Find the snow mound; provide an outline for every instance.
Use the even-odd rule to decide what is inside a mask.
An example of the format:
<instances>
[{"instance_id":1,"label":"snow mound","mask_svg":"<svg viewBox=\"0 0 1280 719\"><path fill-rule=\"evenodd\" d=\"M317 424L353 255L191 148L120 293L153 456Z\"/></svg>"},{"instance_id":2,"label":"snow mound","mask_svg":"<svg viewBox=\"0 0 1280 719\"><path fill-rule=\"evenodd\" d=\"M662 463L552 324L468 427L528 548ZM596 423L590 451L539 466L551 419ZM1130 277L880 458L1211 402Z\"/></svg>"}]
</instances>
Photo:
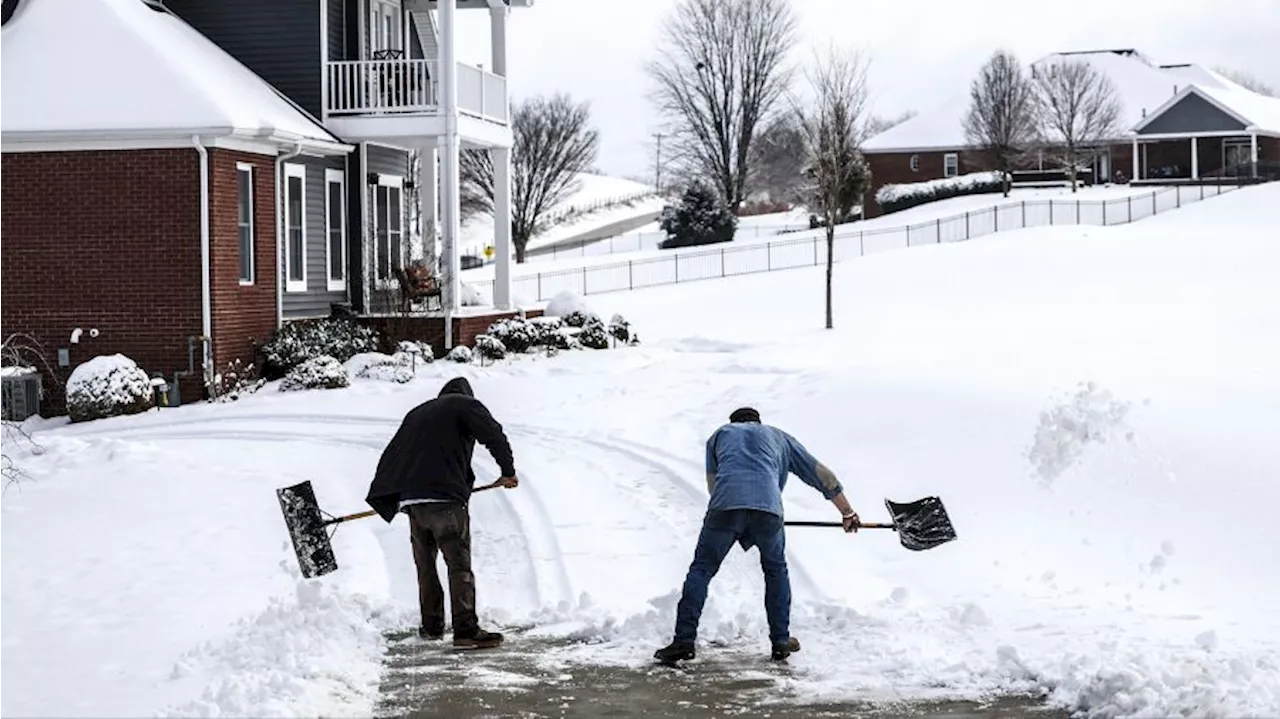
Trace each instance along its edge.
<instances>
[{"instance_id":1,"label":"snow mound","mask_svg":"<svg viewBox=\"0 0 1280 719\"><path fill-rule=\"evenodd\" d=\"M67 382L66 389L68 413L72 422L84 421L144 412L154 406L154 390L149 376L132 360L120 353L95 357L75 368Z\"/></svg>"},{"instance_id":2,"label":"snow mound","mask_svg":"<svg viewBox=\"0 0 1280 719\"><path fill-rule=\"evenodd\" d=\"M569 290L564 290L553 297L548 303L544 312L545 316L563 317L572 313L591 314L591 309L580 296Z\"/></svg>"},{"instance_id":3,"label":"snow mound","mask_svg":"<svg viewBox=\"0 0 1280 719\"><path fill-rule=\"evenodd\" d=\"M345 363L345 369L353 377L391 382L403 384L411 381L414 377L414 354L399 352L394 355L379 353L363 353L356 355Z\"/></svg>"},{"instance_id":4,"label":"snow mound","mask_svg":"<svg viewBox=\"0 0 1280 719\"><path fill-rule=\"evenodd\" d=\"M1131 405L1118 401L1107 391L1090 382L1081 384L1077 392L1067 400L1042 413L1032 444L1027 455L1046 487L1077 463L1088 445L1104 443L1122 433L1132 441L1132 433L1127 430L1125 423Z\"/></svg>"}]
</instances>

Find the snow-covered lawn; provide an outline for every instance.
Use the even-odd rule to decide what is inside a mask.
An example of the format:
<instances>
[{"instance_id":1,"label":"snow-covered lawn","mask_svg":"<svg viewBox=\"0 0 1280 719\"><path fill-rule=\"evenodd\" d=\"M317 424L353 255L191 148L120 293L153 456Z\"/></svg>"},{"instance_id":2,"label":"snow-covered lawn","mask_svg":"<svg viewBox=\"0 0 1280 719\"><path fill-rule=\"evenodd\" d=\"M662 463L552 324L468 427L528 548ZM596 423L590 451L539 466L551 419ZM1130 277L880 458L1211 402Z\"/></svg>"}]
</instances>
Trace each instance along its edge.
<instances>
[{"instance_id":1,"label":"snow-covered lawn","mask_svg":"<svg viewBox=\"0 0 1280 719\"><path fill-rule=\"evenodd\" d=\"M822 331L822 269L814 268L587 298L598 314L624 313L643 339L640 347L517 360L482 369L435 362L407 386L355 379L349 389L301 393L262 392L231 405L197 406L40 431L43 454L17 456L31 477L3 495L3 713L66 716L368 714L386 629L413 626L416 598L407 528L369 518L341 526L334 539L340 570L319 580L300 580L273 490L311 479L323 508L335 514L359 511L379 452L407 409L434 395L446 378L464 373L510 432L522 481L519 490L487 492L473 500L475 563L484 622L576 641L546 660L641 665L670 637L675 603L704 511L703 442L734 408L748 403L793 434L836 471L866 521L887 519L882 500L941 496L960 539L926 553L907 552L888 531L789 530L794 633L804 644L786 681L810 698L892 701L1044 690L1052 703L1098 716L1274 716L1280 713L1280 546L1272 514L1280 499L1280 372L1280 246L1273 235L1280 184L1242 190L1128 226L1037 228L837 264L835 331ZM760 656L767 646L758 557L733 552L713 585L701 632L704 656ZM836 519L835 509L795 479L785 491L788 519ZM476 469L482 479L497 470L481 448Z\"/></svg>"},{"instance_id":2,"label":"snow-covered lawn","mask_svg":"<svg viewBox=\"0 0 1280 719\"><path fill-rule=\"evenodd\" d=\"M571 237L624 220L661 211L666 200L655 195L632 202L576 215L563 222L558 222L529 242L529 249L551 245ZM587 173L578 174L579 188L556 207L556 212L563 212L575 207L586 208L597 202L605 202L652 192L653 186L627 179ZM462 225L460 246L462 253L483 257L483 248L493 242L493 217L486 212L472 217Z\"/></svg>"}]
</instances>

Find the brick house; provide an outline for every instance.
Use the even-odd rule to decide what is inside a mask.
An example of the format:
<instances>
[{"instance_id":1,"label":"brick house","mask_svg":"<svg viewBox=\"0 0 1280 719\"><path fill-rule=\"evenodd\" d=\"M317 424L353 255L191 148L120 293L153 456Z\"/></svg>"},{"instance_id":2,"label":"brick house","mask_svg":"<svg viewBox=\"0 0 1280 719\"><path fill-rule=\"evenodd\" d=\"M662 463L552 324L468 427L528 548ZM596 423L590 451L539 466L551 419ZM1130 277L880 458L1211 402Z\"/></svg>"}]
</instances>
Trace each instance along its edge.
<instances>
[{"instance_id":1,"label":"brick house","mask_svg":"<svg viewBox=\"0 0 1280 719\"><path fill-rule=\"evenodd\" d=\"M328 315L339 305L366 316L385 312L398 288L396 274L415 258L441 257L445 265L441 323L466 328L457 285L458 150L487 147L495 157L498 220L510 214L510 132L506 80L506 20L510 5L528 6L533 0L219 0L4 0L2 149L4 175L0 214L4 235L1 310L4 333L27 332L40 341L63 380L80 363L96 355L123 352L148 372L180 377L183 403L209 395L211 379L234 361L253 362L256 347L284 322ZM488 9L493 31L493 72L453 62L455 15L461 9ZM510 309L510 221L495 223L499 271L492 304ZM75 61L50 53L49 47L80 47Z\"/></svg>"},{"instance_id":2,"label":"brick house","mask_svg":"<svg viewBox=\"0 0 1280 719\"><path fill-rule=\"evenodd\" d=\"M1280 100L1256 94L1212 71L1194 64L1158 65L1134 49L1055 53L1031 64L1032 74L1061 61L1084 61L1111 80L1121 104L1120 133L1100 144L1091 164L1079 177L1086 183L1122 181L1152 182L1191 181L1258 170L1258 164L1280 160ZM865 141L863 148L872 173L872 182L864 201L864 217L873 217L883 214L874 199L876 191L884 185L920 182L991 169L993 164L966 140L962 121L970 106L967 87L942 103ZM1028 178L1058 171L1040 155L1021 169Z\"/></svg>"}]
</instances>

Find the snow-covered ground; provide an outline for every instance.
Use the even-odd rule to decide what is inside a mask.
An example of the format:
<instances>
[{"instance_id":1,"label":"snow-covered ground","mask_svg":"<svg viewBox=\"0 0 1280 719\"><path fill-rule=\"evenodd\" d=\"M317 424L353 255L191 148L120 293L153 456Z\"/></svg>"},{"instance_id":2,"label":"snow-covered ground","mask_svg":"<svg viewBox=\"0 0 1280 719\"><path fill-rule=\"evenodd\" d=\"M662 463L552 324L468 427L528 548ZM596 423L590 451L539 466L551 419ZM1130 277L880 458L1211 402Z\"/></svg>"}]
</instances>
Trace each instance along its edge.
<instances>
[{"instance_id":1,"label":"snow-covered ground","mask_svg":"<svg viewBox=\"0 0 1280 719\"><path fill-rule=\"evenodd\" d=\"M882 500L941 496L960 539L926 553L909 552L887 531L789 530L794 633L804 644L785 683L812 698L891 701L1043 690L1051 702L1096 716L1274 716L1280 713L1280 547L1271 513L1280 501L1275 429L1280 426L1280 248L1273 231L1280 184L1246 189L1127 226L1037 228L840 263L835 270L835 331L822 331L822 269L809 268L587 298L602 317L622 311L641 335L640 347L519 359L483 369L435 362L408 385L356 380L349 389L303 393L264 391L233 404L189 407L75 426L44 422L39 456L4 441L30 476L3 495L3 714L62 716L368 714L386 629L411 627L416 618L414 575L404 519L343 524L333 539L340 569L318 580L301 581L272 490L306 479L332 514L359 511L380 451L407 409L434 395L447 378L464 373L510 432L522 481L517 490L486 492L472 502L475 563L483 621L570 642L545 661L642 664L670 637L675 603L704 510L703 441L735 408L748 403L801 440L839 475L864 520L886 520ZM768 646L755 551L732 553L713 584L702 626L703 656L760 656ZM788 519L836 519L834 508L794 478L785 491ZM497 470L482 448L475 464L482 479Z\"/></svg>"},{"instance_id":2,"label":"snow-covered ground","mask_svg":"<svg viewBox=\"0 0 1280 719\"><path fill-rule=\"evenodd\" d=\"M665 201L662 197L652 195L631 202L576 215L564 221L555 223L544 232L530 240L528 247L532 249L554 244L583 233L624 220L661 211ZM583 173L578 176L579 188L557 206L555 213L564 212L574 208L586 208L596 202L606 202L653 192L654 187L633 180L589 173ZM493 243L493 217L487 213L481 213L472 217L461 226L461 253L483 257L484 247Z\"/></svg>"}]
</instances>

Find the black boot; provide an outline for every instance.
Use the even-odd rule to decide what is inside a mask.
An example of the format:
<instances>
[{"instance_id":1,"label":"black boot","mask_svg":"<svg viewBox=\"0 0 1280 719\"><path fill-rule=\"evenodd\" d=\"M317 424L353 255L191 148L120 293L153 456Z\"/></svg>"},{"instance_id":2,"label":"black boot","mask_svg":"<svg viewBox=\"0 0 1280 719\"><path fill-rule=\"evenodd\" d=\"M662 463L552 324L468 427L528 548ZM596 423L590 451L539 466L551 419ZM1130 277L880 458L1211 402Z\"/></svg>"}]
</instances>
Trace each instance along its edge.
<instances>
[{"instance_id":1,"label":"black boot","mask_svg":"<svg viewBox=\"0 0 1280 719\"><path fill-rule=\"evenodd\" d=\"M772 644L772 659L776 661L784 661L793 653L800 651L800 644L796 638L792 637L785 643Z\"/></svg>"},{"instance_id":2,"label":"black boot","mask_svg":"<svg viewBox=\"0 0 1280 719\"><path fill-rule=\"evenodd\" d=\"M477 630L475 634L468 636L462 636L454 635L453 646L458 649L480 649L493 648L502 644L504 638L501 633Z\"/></svg>"},{"instance_id":3,"label":"black boot","mask_svg":"<svg viewBox=\"0 0 1280 719\"><path fill-rule=\"evenodd\" d=\"M674 642L673 643L655 652L654 657L661 662L668 664L673 664L678 661L694 659L696 654L694 643Z\"/></svg>"},{"instance_id":4,"label":"black boot","mask_svg":"<svg viewBox=\"0 0 1280 719\"><path fill-rule=\"evenodd\" d=\"M444 633L443 628L430 627L423 625L418 628L417 633L420 638L427 640L438 640L442 639Z\"/></svg>"}]
</instances>

